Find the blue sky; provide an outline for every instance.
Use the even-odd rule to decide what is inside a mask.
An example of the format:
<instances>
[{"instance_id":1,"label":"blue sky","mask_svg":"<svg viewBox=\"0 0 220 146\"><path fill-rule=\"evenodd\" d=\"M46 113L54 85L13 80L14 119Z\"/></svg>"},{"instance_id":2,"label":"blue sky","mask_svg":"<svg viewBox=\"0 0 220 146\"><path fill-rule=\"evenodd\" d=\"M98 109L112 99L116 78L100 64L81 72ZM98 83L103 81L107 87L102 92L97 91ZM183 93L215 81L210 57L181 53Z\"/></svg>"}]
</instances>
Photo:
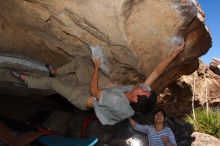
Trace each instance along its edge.
<instances>
[{"instance_id":1,"label":"blue sky","mask_svg":"<svg viewBox=\"0 0 220 146\"><path fill-rule=\"evenodd\" d=\"M210 48L209 52L205 55L200 58L207 64L209 64L210 63L212 58L215 57L219 58L220 60L220 0L198 0L202 8L206 15L205 20L206 25L207 25L211 32L212 40L212 48Z\"/></svg>"}]
</instances>

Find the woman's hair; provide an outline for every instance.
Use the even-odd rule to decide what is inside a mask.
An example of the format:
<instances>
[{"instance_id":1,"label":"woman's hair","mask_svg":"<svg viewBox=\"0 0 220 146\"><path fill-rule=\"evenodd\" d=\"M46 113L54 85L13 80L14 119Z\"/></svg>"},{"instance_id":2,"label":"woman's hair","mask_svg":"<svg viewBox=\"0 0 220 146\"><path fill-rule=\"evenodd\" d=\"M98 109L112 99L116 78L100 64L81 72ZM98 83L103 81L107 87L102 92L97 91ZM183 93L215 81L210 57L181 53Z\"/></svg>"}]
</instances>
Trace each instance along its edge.
<instances>
[{"instance_id":1,"label":"woman's hair","mask_svg":"<svg viewBox=\"0 0 220 146\"><path fill-rule=\"evenodd\" d=\"M153 120L154 122L154 118L157 113L160 112L163 114L165 120L166 116L166 114L164 110L162 109L158 109L154 111L153 116Z\"/></svg>"}]
</instances>

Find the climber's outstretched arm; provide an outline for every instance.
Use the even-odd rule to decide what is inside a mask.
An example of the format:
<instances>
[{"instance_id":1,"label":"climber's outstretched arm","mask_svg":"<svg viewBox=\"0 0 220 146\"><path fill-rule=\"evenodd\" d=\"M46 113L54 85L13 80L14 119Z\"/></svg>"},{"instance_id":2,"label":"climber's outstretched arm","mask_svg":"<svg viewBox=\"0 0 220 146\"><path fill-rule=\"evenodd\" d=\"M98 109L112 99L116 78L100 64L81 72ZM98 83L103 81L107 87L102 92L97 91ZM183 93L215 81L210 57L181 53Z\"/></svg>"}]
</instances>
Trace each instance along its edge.
<instances>
[{"instance_id":1,"label":"climber's outstretched arm","mask_svg":"<svg viewBox=\"0 0 220 146\"><path fill-rule=\"evenodd\" d=\"M159 76L163 73L164 73L164 72L168 66L172 61L172 60L176 58L176 57L184 48L184 43L180 44L182 45L177 45L173 46L173 50L170 55L169 55L163 60L161 61L163 62L160 62L149 76L145 81L144 85L145 84L151 86Z\"/></svg>"},{"instance_id":2,"label":"climber's outstretched arm","mask_svg":"<svg viewBox=\"0 0 220 146\"><path fill-rule=\"evenodd\" d=\"M99 59L95 58L93 58L94 70L93 75L92 73L92 78L90 84L90 91L92 96L94 96L98 101L100 96L101 92L101 91L98 87L98 75L100 64L100 57Z\"/></svg>"}]
</instances>

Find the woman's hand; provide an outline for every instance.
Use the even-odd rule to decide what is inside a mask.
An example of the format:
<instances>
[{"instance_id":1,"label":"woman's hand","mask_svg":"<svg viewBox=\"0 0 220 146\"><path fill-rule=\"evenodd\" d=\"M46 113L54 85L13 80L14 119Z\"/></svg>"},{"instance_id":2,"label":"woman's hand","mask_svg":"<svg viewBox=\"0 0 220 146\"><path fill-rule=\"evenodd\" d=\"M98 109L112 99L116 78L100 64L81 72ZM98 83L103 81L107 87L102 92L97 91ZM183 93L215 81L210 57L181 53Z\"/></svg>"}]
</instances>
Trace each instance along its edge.
<instances>
[{"instance_id":1,"label":"woman's hand","mask_svg":"<svg viewBox=\"0 0 220 146\"><path fill-rule=\"evenodd\" d=\"M169 141L168 136L162 136L161 139L164 143L168 143Z\"/></svg>"},{"instance_id":2,"label":"woman's hand","mask_svg":"<svg viewBox=\"0 0 220 146\"><path fill-rule=\"evenodd\" d=\"M167 136L162 136L161 139L164 143L166 146L172 146L172 145L169 140L169 137Z\"/></svg>"},{"instance_id":3,"label":"woman's hand","mask_svg":"<svg viewBox=\"0 0 220 146\"><path fill-rule=\"evenodd\" d=\"M134 128L136 126L137 122L131 118L129 118L129 121L130 125Z\"/></svg>"}]
</instances>

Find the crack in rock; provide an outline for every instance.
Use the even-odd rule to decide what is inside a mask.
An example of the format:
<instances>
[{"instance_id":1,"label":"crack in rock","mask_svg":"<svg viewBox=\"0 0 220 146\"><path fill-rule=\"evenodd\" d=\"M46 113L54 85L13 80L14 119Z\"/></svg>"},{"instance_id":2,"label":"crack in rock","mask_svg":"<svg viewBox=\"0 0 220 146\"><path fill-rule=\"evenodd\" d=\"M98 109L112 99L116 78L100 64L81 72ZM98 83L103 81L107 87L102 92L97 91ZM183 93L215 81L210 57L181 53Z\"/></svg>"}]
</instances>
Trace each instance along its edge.
<instances>
[{"instance_id":1,"label":"crack in rock","mask_svg":"<svg viewBox=\"0 0 220 146\"><path fill-rule=\"evenodd\" d=\"M11 55L0 54L0 64L1 68L8 67L8 66L12 66L16 65L31 69L46 72L48 71L46 67L41 63L34 60L28 59L25 58L21 56Z\"/></svg>"}]
</instances>

